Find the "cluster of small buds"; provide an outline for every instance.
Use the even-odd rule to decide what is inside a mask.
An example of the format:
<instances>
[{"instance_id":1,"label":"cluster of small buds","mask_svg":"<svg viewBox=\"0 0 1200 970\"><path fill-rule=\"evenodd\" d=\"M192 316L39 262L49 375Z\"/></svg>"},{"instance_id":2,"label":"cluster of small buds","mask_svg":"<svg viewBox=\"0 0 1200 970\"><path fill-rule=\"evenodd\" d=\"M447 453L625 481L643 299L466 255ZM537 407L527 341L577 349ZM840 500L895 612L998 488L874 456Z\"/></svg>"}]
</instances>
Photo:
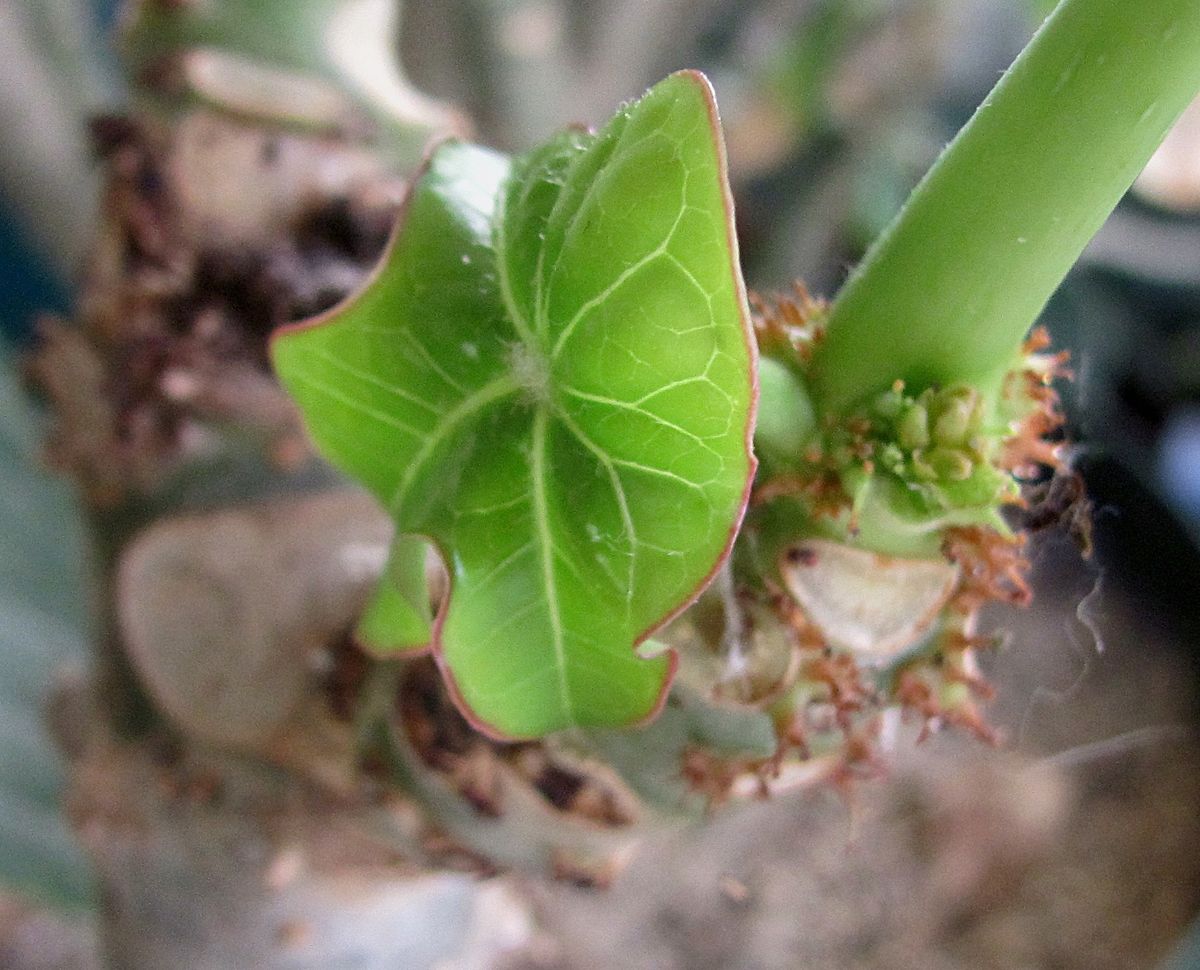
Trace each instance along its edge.
<instances>
[{"instance_id":1,"label":"cluster of small buds","mask_svg":"<svg viewBox=\"0 0 1200 970\"><path fill-rule=\"evenodd\" d=\"M884 664L844 646L832 646L800 592L776 589L770 577L762 577L780 623L791 632L796 657L772 707L780 748L763 767L766 777L789 757L809 760L832 754L843 768L875 764L876 736L889 708L920 724L922 738L951 725L989 742L997 741L981 712L992 691L976 667L976 652L995 646L995 640L973 634L979 609L990 601L1025 606L1031 598L1023 535L1005 529L997 512L999 504L1022 504L1020 484L1062 464L1056 437L1063 422L1054 381L1069 376L1066 353L1048 353L1048 336L1041 328L1030 335L997 397L963 383L910 387L901 379L850 414L818 414L806 443L756 485L752 505L763 506L783 497L801 501L810 520L841 519L853 548L861 540L859 515L870 501L900 502L906 516L926 512L938 528L941 555L954 578L932 621L913 626L913 636ZM798 285L794 294L769 300L753 299L761 352L786 362L802 380L823 333L828 309ZM825 624L837 604L823 601ZM804 588L812 598L824 595L818 586ZM899 488L868 488L887 479ZM863 622L863 617L851 611L846 622ZM870 595L871 581L862 580L863 595Z\"/></svg>"},{"instance_id":2,"label":"cluster of small buds","mask_svg":"<svg viewBox=\"0 0 1200 970\"><path fill-rule=\"evenodd\" d=\"M873 401L869 410L875 469L891 474L925 497L933 509L958 506L964 497L971 505L1005 500L1011 487L994 467L993 456L998 442L988 431L983 399L977 390L965 385L926 389L916 396L908 394L903 381L899 381ZM972 481L977 487L966 490L954 486Z\"/></svg>"},{"instance_id":3,"label":"cluster of small buds","mask_svg":"<svg viewBox=\"0 0 1200 970\"><path fill-rule=\"evenodd\" d=\"M857 516L856 489L865 476L885 475L903 484L905 493L932 514L959 509L981 509L1020 502L1018 483L1036 477L1044 466L1060 467L1060 448L1053 440L1063 422L1053 381L1069 376L1066 352L1048 353L1049 336L1040 327L1030 335L998 401L989 403L977 389L965 384L924 388L914 393L901 379L853 415L825 415L818 421L818 431L792 465L757 483L753 500L757 505L785 495L803 499L814 517L837 518L849 512L852 532ZM803 373L823 335L829 307L797 282L792 293L769 298L751 296L756 334L762 354L788 360Z\"/></svg>"}]
</instances>

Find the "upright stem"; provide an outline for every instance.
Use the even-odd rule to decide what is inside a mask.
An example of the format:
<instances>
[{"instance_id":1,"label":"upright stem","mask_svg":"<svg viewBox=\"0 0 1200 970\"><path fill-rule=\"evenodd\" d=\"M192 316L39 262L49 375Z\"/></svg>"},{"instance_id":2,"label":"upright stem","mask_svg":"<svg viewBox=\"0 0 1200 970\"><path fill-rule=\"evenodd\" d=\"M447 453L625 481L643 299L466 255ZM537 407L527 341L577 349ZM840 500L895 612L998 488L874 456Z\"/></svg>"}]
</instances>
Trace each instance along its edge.
<instances>
[{"instance_id":1,"label":"upright stem","mask_svg":"<svg viewBox=\"0 0 1200 970\"><path fill-rule=\"evenodd\" d=\"M827 335L813 362L814 393L823 409L840 410L902 377L912 386L967 381L994 387L1011 362L1021 339L1069 269L1200 86L1200 2L1196 0L1063 0L934 166L846 284L831 311Z\"/></svg>"}]
</instances>

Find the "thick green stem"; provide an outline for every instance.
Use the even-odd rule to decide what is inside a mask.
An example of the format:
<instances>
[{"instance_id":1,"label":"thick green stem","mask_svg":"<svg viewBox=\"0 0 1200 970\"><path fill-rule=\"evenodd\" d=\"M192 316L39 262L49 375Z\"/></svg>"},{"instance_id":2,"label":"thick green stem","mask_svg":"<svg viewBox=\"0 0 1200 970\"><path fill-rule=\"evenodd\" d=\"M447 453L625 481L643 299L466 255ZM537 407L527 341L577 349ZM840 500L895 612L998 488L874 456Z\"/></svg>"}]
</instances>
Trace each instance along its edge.
<instances>
[{"instance_id":1,"label":"thick green stem","mask_svg":"<svg viewBox=\"0 0 1200 970\"><path fill-rule=\"evenodd\" d=\"M849 279L833 307L826 339L813 360L814 391L823 410L840 410L903 377L911 386L968 381L993 388L1012 361L1021 339L1079 255L1200 86L1200 3L1195 0L1064 0L913 193L906 206Z\"/></svg>"}]
</instances>

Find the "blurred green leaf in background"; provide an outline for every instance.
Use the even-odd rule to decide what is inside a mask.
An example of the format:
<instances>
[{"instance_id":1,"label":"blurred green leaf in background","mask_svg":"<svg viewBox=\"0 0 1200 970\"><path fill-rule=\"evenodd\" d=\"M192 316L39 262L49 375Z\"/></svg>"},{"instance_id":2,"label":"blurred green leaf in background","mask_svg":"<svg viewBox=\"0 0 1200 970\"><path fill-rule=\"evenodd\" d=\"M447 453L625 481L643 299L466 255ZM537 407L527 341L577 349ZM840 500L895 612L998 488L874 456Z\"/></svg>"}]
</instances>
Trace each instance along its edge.
<instances>
[{"instance_id":1,"label":"blurred green leaf in background","mask_svg":"<svg viewBox=\"0 0 1200 970\"><path fill-rule=\"evenodd\" d=\"M0 663L4 669L0 682L0 883L39 899L78 910L91 902L86 863L69 830L60 803L63 780L59 757L45 726L46 691L58 666L83 662L87 646L80 518L68 486L37 467L41 435L36 413L25 398L17 380L10 347L0 347Z\"/></svg>"}]
</instances>

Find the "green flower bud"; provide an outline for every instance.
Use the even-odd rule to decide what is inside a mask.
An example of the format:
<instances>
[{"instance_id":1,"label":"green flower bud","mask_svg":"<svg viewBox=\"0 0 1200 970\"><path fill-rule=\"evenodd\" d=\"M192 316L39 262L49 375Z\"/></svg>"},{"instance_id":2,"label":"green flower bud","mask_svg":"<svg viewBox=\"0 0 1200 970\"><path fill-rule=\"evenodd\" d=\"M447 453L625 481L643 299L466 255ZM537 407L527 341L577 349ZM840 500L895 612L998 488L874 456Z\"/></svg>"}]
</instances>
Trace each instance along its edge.
<instances>
[{"instance_id":1,"label":"green flower bud","mask_svg":"<svg viewBox=\"0 0 1200 970\"><path fill-rule=\"evenodd\" d=\"M905 406L905 399L902 392L903 388L899 381L896 386L881 394L873 401L872 410L874 415L888 422L893 422L899 417Z\"/></svg>"},{"instance_id":2,"label":"green flower bud","mask_svg":"<svg viewBox=\"0 0 1200 970\"><path fill-rule=\"evenodd\" d=\"M918 403L913 403L901 416L897 423L896 430L897 440L901 447L910 450L926 447L929 443L928 413L925 407Z\"/></svg>"},{"instance_id":3,"label":"green flower bud","mask_svg":"<svg viewBox=\"0 0 1200 970\"><path fill-rule=\"evenodd\" d=\"M969 389L964 389L965 393L954 393L944 396L933 424L932 434L933 440L942 445L955 446L962 445L978 421L978 396Z\"/></svg>"},{"instance_id":4,"label":"green flower bud","mask_svg":"<svg viewBox=\"0 0 1200 970\"><path fill-rule=\"evenodd\" d=\"M910 462L911 476L918 481L934 482L939 477L937 472L932 465L928 463L922 449L915 449L912 454Z\"/></svg>"},{"instance_id":5,"label":"green flower bud","mask_svg":"<svg viewBox=\"0 0 1200 970\"><path fill-rule=\"evenodd\" d=\"M938 477L955 481L964 481L970 477L974 469L974 464L969 456L963 451L954 448L936 447L929 452L927 458L928 463L936 472Z\"/></svg>"},{"instance_id":6,"label":"green flower bud","mask_svg":"<svg viewBox=\"0 0 1200 970\"><path fill-rule=\"evenodd\" d=\"M905 460L904 454L898 445L893 442L887 442L877 452L877 463L880 468L898 476L903 476L904 472Z\"/></svg>"}]
</instances>

